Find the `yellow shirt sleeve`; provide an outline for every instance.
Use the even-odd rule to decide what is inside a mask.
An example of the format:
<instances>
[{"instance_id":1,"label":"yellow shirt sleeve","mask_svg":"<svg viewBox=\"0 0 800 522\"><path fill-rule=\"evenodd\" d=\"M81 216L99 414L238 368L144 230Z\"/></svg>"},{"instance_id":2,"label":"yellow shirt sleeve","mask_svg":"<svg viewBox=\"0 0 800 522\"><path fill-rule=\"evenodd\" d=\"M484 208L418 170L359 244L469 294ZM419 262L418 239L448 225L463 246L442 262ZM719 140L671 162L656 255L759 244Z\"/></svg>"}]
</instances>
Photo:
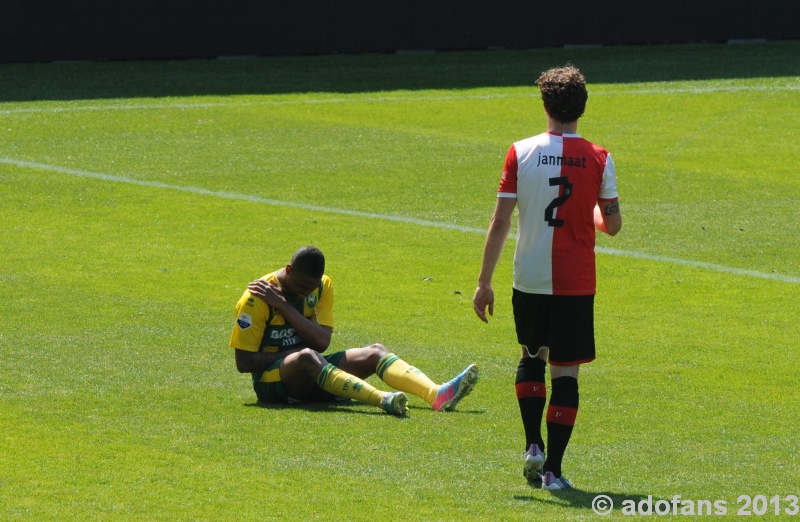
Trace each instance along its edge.
<instances>
[{"instance_id":1,"label":"yellow shirt sleeve","mask_svg":"<svg viewBox=\"0 0 800 522\"><path fill-rule=\"evenodd\" d=\"M334 323L333 318L334 289L332 281L328 276L324 275L322 278L322 295L317 302L313 312L316 318L317 324L328 326L332 328Z\"/></svg>"},{"instance_id":2,"label":"yellow shirt sleeve","mask_svg":"<svg viewBox=\"0 0 800 522\"><path fill-rule=\"evenodd\" d=\"M262 300L251 295L246 289L236 306L236 319L229 343L230 347L252 352L258 352L260 347L267 323L269 315L269 306Z\"/></svg>"}]
</instances>

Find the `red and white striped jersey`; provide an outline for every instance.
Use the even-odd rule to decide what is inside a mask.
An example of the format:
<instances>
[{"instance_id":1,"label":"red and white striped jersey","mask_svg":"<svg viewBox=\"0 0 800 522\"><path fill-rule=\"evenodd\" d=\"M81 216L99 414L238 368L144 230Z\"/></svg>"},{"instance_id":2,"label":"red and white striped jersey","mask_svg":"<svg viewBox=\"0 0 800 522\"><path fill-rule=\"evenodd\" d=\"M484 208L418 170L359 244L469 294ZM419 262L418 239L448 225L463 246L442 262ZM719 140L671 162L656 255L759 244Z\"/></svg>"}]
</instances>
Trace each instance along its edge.
<instances>
[{"instance_id":1,"label":"red and white striped jersey","mask_svg":"<svg viewBox=\"0 0 800 522\"><path fill-rule=\"evenodd\" d=\"M508 152L497 197L516 197L519 210L518 236L514 262L514 288L529 293L560 295L594 295L596 290L594 207L599 201L617 200L616 176L613 161L608 151L576 134L560 134L548 132L513 143Z\"/></svg>"}]
</instances>

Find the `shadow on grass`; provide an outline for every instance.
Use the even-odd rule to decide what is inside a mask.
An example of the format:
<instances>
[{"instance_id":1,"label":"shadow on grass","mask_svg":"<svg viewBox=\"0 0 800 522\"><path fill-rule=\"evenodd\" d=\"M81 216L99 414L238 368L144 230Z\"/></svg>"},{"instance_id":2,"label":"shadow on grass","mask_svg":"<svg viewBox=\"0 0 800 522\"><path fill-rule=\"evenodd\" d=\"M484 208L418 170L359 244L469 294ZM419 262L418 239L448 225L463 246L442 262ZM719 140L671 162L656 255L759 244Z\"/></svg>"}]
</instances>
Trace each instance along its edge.
<instances>
[{"instance_id":1,"label":"shadow on grass","mask_svg":"<svg viewBox=\"0 0 800 522\"><path fill-rule=\"evenodd\" d=\"M242 60L201 60L134 62L93 62L14 64L0 65L0 101L70 100L183 96L219 96L257 94L378 92L382 91L527 86L534 92L533 84L541 70L570 62L581 68L590 83L622 83L791 76L800 76L800 41L778 41L746 44L697 44L584 48L553 48L522 50L496 50L423 54L382 54L287 57L265 57Z\"/></svg>"},{"instance_id":2,"label":"shadow on grass","mask_svg":"<svg viewBox=\"0 0 800 522\"><path fill-rule=\"evenodd\" d=\"M298 404L272 403L265 403L258 401L243 404L246 407L253 407L272 410L276 410L289 409L294 410L301 409L309 412L320 413L348 413L372 415L386 415L386 413L379 408L371 407L353 400L346 401L326 402L306 402ZM472 410L460 408L456 411L443 413L443 415L481 415L486 413L485 410ZM416 411L432 411L430 407L423 406L409 405L410 414Z\"/></svg>"},{"instance_id":3,"label":"shadow on grass","mask_svg":"<svg viewBox=\"0 0 800 522\"><path fill-rule=\"evenodd\" d=\"M576 488L568 490L549 491L538 489L535 494L527 495L515 495L513 499L523 502L539 503L568 508L593 510L595 500L599 497L605 497L611 500L614 511L619 512L623 507L623 502L627 506L632 506L634 510L644 500L643 508L648 504L653 507L660 499L644 495L618 493L607 491L586 491ZM600 502L598 508L608 507L607 503ZM532 489L537 487L531 484Z\"/></svg>"},{"instance_id":4,"label":"shadow on grass","mask_svg":"<svg viewBox=\"0 0 800 522\"><path fill-rule=\"evenodd\" d=\"M298 410L298 409L316 413L348 413L368 415L385 415L387 414L378 408L372 409L364 409L362 404L355 401L323 402L306 402L299 404L271 403L257 402L245 403L245 407L252 407L271 410Z\"/></svg>"}]
</instances>

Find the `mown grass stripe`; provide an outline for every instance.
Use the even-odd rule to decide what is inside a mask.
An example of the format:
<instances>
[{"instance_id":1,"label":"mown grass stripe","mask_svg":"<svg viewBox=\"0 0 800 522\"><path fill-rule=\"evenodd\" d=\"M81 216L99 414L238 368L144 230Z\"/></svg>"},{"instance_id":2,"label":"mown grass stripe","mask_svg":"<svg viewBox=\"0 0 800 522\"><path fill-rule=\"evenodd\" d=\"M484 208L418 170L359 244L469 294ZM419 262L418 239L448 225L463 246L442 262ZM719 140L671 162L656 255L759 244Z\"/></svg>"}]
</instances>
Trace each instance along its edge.
<instances>
[{"instance_id":1,"label":"mown grass stripe","mask_svg":"<svg viewBox=\"0 0 800 522\"><path fill-rule=\"evenodd\" d=\"M485 234L487 229L433 221L410 217L383 214L279 200L231 192L215 191L198 187L174 185L156 181L140 180L122 176L90 172L76 169L8 158L0 158L0 164L7 164L22 168L50 171L68 175L110 182L142 186L153 188L178 191L192 194L278 206L328 213L374 219L461 232ZM711 263L602 247L597 247L596 251L604 254L648 260L710 270L735 275L774 280L787 283L800 284L800 278L776 273L766 273Z\"/></svg>"},{"instance_id":2,"label":"mown grass stripe","mask_svg":"<svg viewBox=\"0 0 800 522\"><path fill-rule=\"evenodd\" d=\"M525 98L535 99L540 97L531 86L530 93L510 93L446 95L437 96L427 93L423 95L381 96L370 96L332 97L292 99L267 99L256 101L195 102L155 103L141 103L75 105L70 107L24 107L5 109L0 109L0 115L8 115L34 113L58 113L88 111L166 110L186 110L210 108L279 106L300 105L360 103L396 103L409 102L495 100ZM794 84L776 85L702 85L682 87L667 87L661 88L657 85L626 89L590 89L590 96L639 95L707 94L714 93L763 92L800 91L800 82Z\"/></svg>"}]
</instances>

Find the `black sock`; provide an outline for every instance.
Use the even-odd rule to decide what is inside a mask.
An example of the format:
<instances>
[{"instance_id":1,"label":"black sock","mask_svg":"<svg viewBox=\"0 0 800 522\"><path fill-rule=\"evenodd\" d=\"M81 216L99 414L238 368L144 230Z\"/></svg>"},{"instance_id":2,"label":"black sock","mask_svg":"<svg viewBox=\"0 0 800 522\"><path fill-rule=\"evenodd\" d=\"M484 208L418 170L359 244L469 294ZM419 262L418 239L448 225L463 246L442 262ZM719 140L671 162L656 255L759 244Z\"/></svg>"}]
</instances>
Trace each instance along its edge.
<instances>
[{"instance_id":1,"label":"black sock","mask_svg":"<svg viewBox=\"0 0 800 522\"><path fill-rule=\"evenodd\" d=\"M577 378L571 377L560 377L552 380L552 392L547 414L547 458L543 468L545 472L550 471L557 477L561 476L562 472L561 468L563 457L572 433L579 405L579 395Z\"/></svg>"},{"instance_id":2,"label":"black sock","mask_svg":"<svg viewBox=\"0 0 800 522\"><path fill-rule=\"evenodd\" d=\"M541 435L541 427L546 399L545 371L546 367L545 361L537 357L522 357L518 365L515 386L526 439L525 451L529 448L531 444L537 444L540 450L544 451L544 442Z\"/></svg>"}]
</instances>

